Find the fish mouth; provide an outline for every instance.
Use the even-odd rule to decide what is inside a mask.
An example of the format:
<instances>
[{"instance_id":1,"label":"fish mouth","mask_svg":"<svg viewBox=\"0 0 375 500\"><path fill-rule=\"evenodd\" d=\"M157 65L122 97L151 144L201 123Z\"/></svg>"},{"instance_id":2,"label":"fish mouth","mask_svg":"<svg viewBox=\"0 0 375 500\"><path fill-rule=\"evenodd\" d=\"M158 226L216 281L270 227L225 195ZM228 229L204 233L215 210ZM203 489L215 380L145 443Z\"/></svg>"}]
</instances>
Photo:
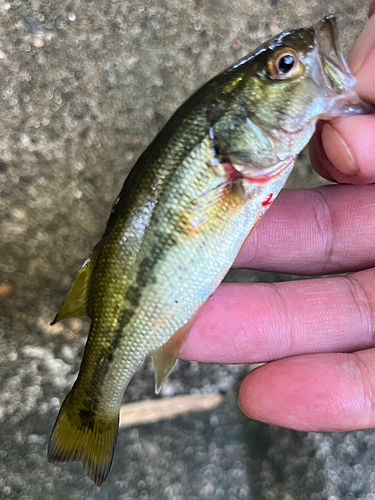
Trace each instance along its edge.
<instances>
[{"instance_id":1,"label":"fish mouth","mask_svg":"<svg viewBox=\"0 0 375 500\"><path fill-rule=\"evenodd\" d=\"M316 44L323 70L322 74L326 86L336 92L344 91L349 87L356 85L356 80L350 71L339 47L337 24L335 15L330 15L321 20L318 24L314 26Z\"/></svg>"},{"instance_id":2,"label":"fish mouth","mask_svg":"<svg viewBox=\"0 0 375 500\"><path fill-rule=\"evenodd\" d=\"M353 88L356 84L356 80L350 71L339 46L337 24L335 15L329 15L314 26L317 56L317 64L313 64L312 79L329 101L329 107L326 114L321 117L327 118L338 116L375 113L375 109L372 105L360 98Z\"/></svg>"}]
</instances>

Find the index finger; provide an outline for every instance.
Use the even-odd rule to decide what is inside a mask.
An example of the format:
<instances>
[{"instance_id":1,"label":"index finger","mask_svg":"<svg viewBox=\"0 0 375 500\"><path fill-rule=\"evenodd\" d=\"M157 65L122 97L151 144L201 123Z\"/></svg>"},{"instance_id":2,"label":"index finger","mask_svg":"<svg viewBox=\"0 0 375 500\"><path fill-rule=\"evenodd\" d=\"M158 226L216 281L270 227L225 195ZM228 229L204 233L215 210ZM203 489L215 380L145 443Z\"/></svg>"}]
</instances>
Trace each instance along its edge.
<instances>
[{"instance_id":1,"label":"index finger","mask_svg":"<svg viewBox=\"0 0 375 500\"><path fill-rule=\"evenodd\" d=\"M181 354L181 358L201 362L234 363L264 362L280 358L302 354L320 352L350 352L374 346L375 322L375 292L374 288L375 268L343 277L286 282L270 284L222 284L200 310Z\"/></svg>"},{"instance_id":2,"label":"index finger","mask_svg":"<svg viewBox=\"0 0 375 500\"><path fill-rule=\"evenodd\" d=\"M327 123L319 123L315 134L310 143L310 155L313 166L323 177L342 183L363 184L375 182L375 114L364 116L356 116L334 119ZM370 102L375 103L375 15L372 15L354 46L348 59L348 63L357 81L356 89L363 98ZM371 4L371 14L375 13L375 0Z\"/></svg>"}]
</instances>

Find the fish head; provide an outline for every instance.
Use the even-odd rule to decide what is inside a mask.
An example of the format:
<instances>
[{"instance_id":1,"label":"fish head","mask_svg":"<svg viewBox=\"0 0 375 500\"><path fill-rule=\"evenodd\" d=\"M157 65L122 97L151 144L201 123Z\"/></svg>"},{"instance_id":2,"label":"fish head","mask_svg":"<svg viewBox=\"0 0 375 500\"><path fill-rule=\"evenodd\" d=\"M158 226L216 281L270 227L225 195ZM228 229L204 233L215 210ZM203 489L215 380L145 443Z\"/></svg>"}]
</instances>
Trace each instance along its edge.
<instances>
[{"instance_id":1,"label":"fish head","mask_svg":"<svg viewBox=\"0 0 375 500\"><path fill-rule=\"evenodd\" d=\"M339 47L335 17L332 15L325 18L313 27L286 31L260 46L255 52L236 65L233 70L242 72L244 85L240 97L246 114L251 122L252 128L256 127L258 136L263 135L266 139L264 147L269 149L262 156L262 165L267 167L298 154L307 143L314 132L317 120L349 115L374 112L374 108L360 98L354 89L356 82L347 65Z\"/></svg>"}]
</instances>

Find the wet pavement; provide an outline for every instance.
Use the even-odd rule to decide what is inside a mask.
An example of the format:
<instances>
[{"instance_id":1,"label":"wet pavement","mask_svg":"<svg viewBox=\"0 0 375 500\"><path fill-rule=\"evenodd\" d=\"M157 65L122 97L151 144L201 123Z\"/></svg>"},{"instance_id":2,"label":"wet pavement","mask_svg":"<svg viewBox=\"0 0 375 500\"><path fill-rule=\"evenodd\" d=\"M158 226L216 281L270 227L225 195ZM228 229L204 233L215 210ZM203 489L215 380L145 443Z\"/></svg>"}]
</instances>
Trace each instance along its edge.
<instances>
[{"instance_id":1,"label":"wet pavement","mask_svg":"<svg viewBox=\"0 0 375 500\"><path fill-rule=\"evenodd\" d=\"M131 166L179 104L196 88L270 36L286 28L311 25L327 13L338 12L343 45L346 52L364 24L368 8L367 3L343 0L323 1L188 0L102 1L33 1L0 2L0 453L0 498L20 500L89 500L94 499L207 500L336 500L375 499L375 434L373 430L339 434L302 433L249 421L237 407L237 392L248 367L180 362L160 396L195 393L227 393L225 402L214 411L193 413L172 420L120 430L111 476L99 491L83 473L79 464L49 465L46 459L47 442L60 405L76 376L88 327L87 320L73 319L52 327L48 326L79 267L101 235L113 202ZM125 402L154 397L152 368L148 362L134 378L126 394ZM293 187L315 186L322 182L309 166L304 153L288 186ZM236 270L227 278L232 281L283 280L289 276Z\"/></svg>"}]
</instances>

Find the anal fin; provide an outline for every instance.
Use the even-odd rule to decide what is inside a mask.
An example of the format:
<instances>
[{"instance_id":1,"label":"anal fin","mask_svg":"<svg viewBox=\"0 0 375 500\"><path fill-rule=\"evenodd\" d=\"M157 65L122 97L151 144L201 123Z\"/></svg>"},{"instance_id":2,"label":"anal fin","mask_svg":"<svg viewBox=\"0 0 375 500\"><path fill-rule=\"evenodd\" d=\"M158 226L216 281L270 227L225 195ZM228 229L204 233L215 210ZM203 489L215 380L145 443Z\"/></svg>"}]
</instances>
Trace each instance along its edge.
<instances>
[{"instance_id":1,"label":"anal fin","mask_svg":"<svg viewBox=\"0 0 375 500\"><path fill-rule=\"evenodd\" d=\"M75 278L66 297L61 305L59 310L51 324L52 325L65 318L83 316L88 316L87 306L88 300L88 294L89 282L99 254L101 245L100 241L95 247L88 258L84 263Z\"/></svg>"},{"instance_id":2,"label":"anal fin","mask_svg":"<svg viewBox=\"0 0 375 500\"><path fill-rule=\"evenodd\" d=\"M187 338L195 318L195 316L188 321L185 325L175 332L175 334L157 351L151 355L153 363L155 376L155 391L157 395L160 392L167 378L173 369L177 361L178 356Z\"/></svg>"}]
</instances>

